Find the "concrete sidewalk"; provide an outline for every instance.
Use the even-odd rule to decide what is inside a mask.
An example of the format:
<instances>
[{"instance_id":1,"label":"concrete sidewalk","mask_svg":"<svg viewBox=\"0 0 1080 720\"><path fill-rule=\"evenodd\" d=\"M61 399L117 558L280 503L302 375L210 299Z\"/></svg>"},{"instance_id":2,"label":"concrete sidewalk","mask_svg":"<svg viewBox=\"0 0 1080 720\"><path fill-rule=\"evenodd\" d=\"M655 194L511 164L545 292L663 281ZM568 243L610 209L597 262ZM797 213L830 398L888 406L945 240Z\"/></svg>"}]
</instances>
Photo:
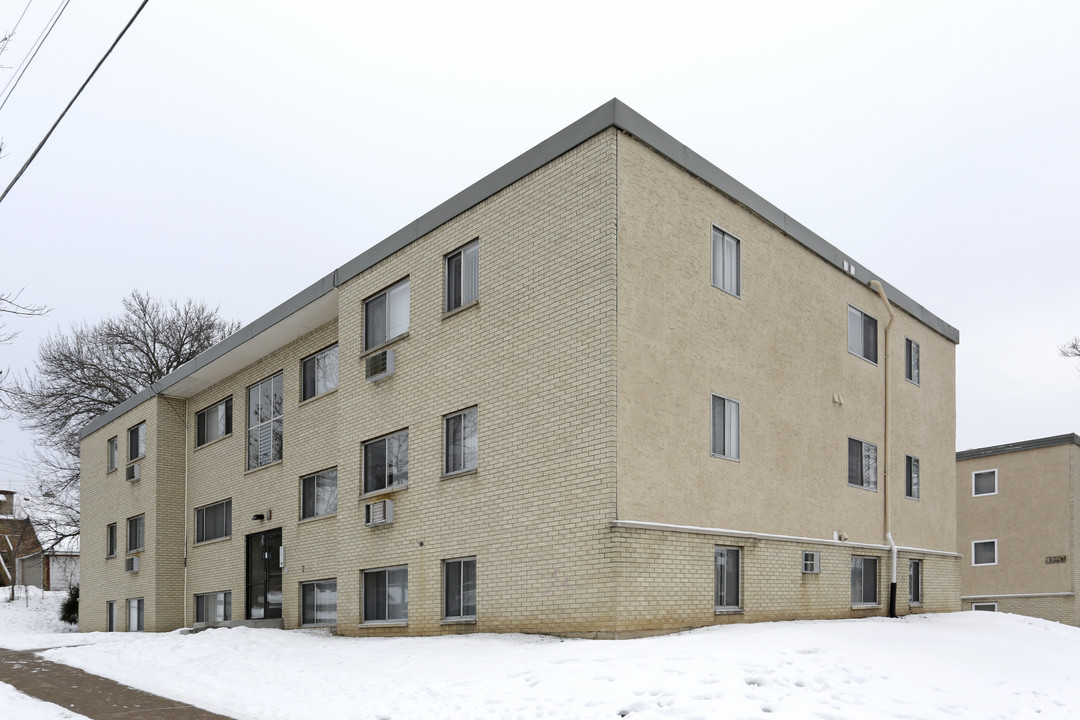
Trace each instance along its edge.
<instances>
[{"instance_id":1,"label":"concrete sidewalk","mask_svg":"<svg viewBox=\"0 0 1080 720\"><path fill-rule=\"evenodd\" d=\"M52 703L95 720L158 718L169 720L230 720L230 718L175 701L140 691L72 667L47 661L35 655L35 651L16 651L0 648L0 681L13 686L24 694Z\"/></svg>"}]
</instances>

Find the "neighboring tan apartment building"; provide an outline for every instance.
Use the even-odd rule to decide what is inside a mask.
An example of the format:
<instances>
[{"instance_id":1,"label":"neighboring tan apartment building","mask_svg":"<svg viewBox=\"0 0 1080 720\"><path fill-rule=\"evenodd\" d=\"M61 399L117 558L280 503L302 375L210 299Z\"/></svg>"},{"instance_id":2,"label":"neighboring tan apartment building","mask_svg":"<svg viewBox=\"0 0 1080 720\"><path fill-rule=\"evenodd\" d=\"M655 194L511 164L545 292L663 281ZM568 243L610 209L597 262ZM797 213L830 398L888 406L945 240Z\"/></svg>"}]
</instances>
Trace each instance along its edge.
<instances>
[{"instance_id":1,"label":"neighboring tan apartment building","mask_svg":"<svg viewBox=\"0 0 1080 720\"><path fill-rule=\"evenodd\" d=\"M1080 626L1080 608L1077 604L1078 570L1075 560L1080 546L1080 436L1070 434L957 452L957 546L962 556L961 584L963 608L1016 613Z\"/></svg>"},{"instance_id":2,"label":"neighboring tan apartment building","mask_svg":"<svg viewBox=\"0 0 1080 720\"><path fill-rule=\"evenodd\" d=\"M959 610L959 566L954 529L955 330L617 100L613 99L331 273L178 370L82 430L82 630L152 630L249 621L288 627L330 625L348 636L517 631L618 638L727 622L885 615L894 586L897 613Z\"/></svg>"}]
</instances>

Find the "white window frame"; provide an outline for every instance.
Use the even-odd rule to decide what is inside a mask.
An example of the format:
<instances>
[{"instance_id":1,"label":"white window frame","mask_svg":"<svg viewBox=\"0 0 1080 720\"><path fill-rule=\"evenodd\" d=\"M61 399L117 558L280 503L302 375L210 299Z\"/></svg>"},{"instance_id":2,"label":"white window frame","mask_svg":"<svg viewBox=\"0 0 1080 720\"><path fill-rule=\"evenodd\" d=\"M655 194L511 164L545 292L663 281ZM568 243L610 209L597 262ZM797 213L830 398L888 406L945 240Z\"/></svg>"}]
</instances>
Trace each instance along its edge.
<instances>
[{"instance_id":1,"label":"white window frame","mask_svg":"<svg viewBox=\"0 0 1080 720\"><path fill-rule=\"evenodd\" d=\"M741 407L739 402L730 398L713 393L711 397L711 454L715 457L736 461L741 461ZM718 428L718 417L722 427Z\"/></svg>"},{"instance_id":2,"label":"white window frame","mask_svg":"<svg viewBox=\"0 0 1080 720\"><path fill-rule=\"evenodd\" d=\"M366 624L399 624L408 622L408 565L398 565L394 566L365 570L361 575L361 623ZM385 617L369 617L368 609L371 598L369 597L368 576L376 580L380 575L383 577L382 602ZM402 596L400 601L391 605L391 591L396 588ZM391 607L404 611L390 618ZM391 584L391 573L395 573L398 580L404 581ZM375 597L376 611L373 615L378 615L378 596Z\"/></svg>"},{"instance_id":3,"label":"white window frame","mask_svg":"<svg viewBox=\"0 0 1080 720\"><path fill-rule=\"evenodd\" d=\"M283 372L280 371L248 387L246 391L247 403L247 425L246 464L248 470L254 470L281 461L283 457L283 425L284 403ZM270 392L270 407L263 412L262 402L264 385L268 387ZM267 454L263 453L264 435L268 432L269 450ZM258 397L258 407L253 409L253 391ZM253 411L257 412L258 420L253 424ZM253 456L253 439L255 452Z\"/></svg>"},{"instance_id":4,"label":"white window frame","mask_svg":"<svg viewBox=\"0 0 1080 720\"><path fill-rule=\"evenodd\" d=\"M742 561L741 552L742 548L734 546L719 546L714 546L714 612L728 612L741 610L741 592L742 584L741 579ZM734 568L730 567L732 558L735 559ZM734 589L730 588L734 580Z\"/></svg>"},{"instance_id":5,"label":"white window frame","mask_svg":"<svg viewBox=\"0 0 1080 720\"><path fill-rule=\"evenodd\" d=\"M909 338L905 338L905 379L916 386L920 386L920 359L921 355L919 343Z\"/></svg>"},{"instance_id":6,"label":"white window frame","mask_svg":"<svg viewBox=\"0 0 1080 720\"><path fill-rule=\"evenodd\" d=\"M998 553L998 539L994 539L976 540L971 543L971 563L973 567L983 567L996 566L999 560ZM986 544L988 543L992 543L994 555L994 561L989 563L985 562L981 563L976 563L976 545Z\"/></svg>"},{"instance_id":7,"label":"white window frame","mask_svg":"<svg viewBox=\"0 0 1080 720\"><path fill-rule=\"evenodd\" d=\"M477 238L445 256L444 264L445 270L444 276L445 284L444 311L448 313L469 305L478 300L478 249L479 239Z\"/></svg>"},{"instance_id":8,"label":"white window frame","mask_svg":"<svg viewBox=\"0 0 1080 720\"><path fill-rule=\"evenodd\" d=\"M337 625L337 578L319 580L301 583L300 591L301 595L300 601L301 626L332 626ZM329 602L320 605L320 594L326 594L333 593L333 604L331 612ZM310 617L306 597L309 592L312 593L312 604L314 617Z\"/></svg>"},{"instance_id":9,"label":"white window frame","mask_svg":"<svg viewBox=\"0 0 1080 720\"><path fill-rule=\"evenodd\" d=\"M410 324L410 278L406 277L365 300L364 307L364 351L369 351L387 344L408 333ZM374 309L380 300L382 301L382 328L372 326ZM373 338L373 330L379 330Z\"/></svg>"},{"instance_id":10,"label":"white window frame","mask_svg":"<svg viewBox=\"0 0 1080 720\"><path fill-rule=\"evenodd\" d=\"M848 352L873 364L878 365L878 323L876 318L854 306L848 304ZM869 319L872 323L874 334L873 343L868 345L865 335ZM873 358L867 355L867 351L872 352Z\"/></svg>"},{"instance_id":11,"label":"white window frame","mask_svg":"<svg viewBox=\"0 0 1080 720\"><path fill-rule=\"evenodd\" d=\"M115 472L118 468L118 436L112 436L107 442L107 473Z\"/></svg>"},{"instance_id":12,"label":"white window frame","mask_svg":"<svg viewBox=\"0 0 1080 720\"><path fill-rule=\"evenodd\" d=\"M874 556L867 556L851 555L851 607L875 607L879 605L878 590L878 573L879 565L878 558ZM868 561L873 563L873 581L870 586L874 592L871 600L866 600L866 591L868 587L866 581L867 570L866 566ZM855 598L856 587L855 582L857 571L860 576L860 580L863 590L862 596L858 599Z\"/></svg>"},{"instance_id":13,"label":"white window frame","mask_svg":"<svg viewBox=\"0 0 1080 720\"><path fill-rule=\"evenodd\" d=\"M128 461L129 463L142 459L146 454L147 435L146 430L146 422L144 421L129 428L127 432L128 442ZM135 433L135 442L131 441ZM133 456L132 451L138 453Z\"/></svg>"},{"instance_id":14,"label":"white window frame","mask_svg":"<svg viewBox=\"0 0 1080 720\"><path fill-rule=\"evenodd\" d=\"M127 555L145 550L145 513L127 518L127 534L126 541ZM139 543L137 547L132 547L132 522L135 521Z\"/></svg>"},{"instance_id":15,"label":"white window frame","mask_svg":"<svg viewBox=\"0 0 1080 720\"><path fill-rule=\"evenodd\" d=\"M362 461L362 495L366 495L404 487L408 485L409 459L409 430L408 428L363 442ZM372 475L369 471L369 453L374 453L376 447L382 444L383 462L382 478L383 484L379 487L371 487ZM398 450L396 458L389 452L391 443L396 445Z\"/></svg>"},{"instance_id":16,"label":"white window frame","mask_svg":"<svg viewBox=\"0 0 1080 720\"><path fill-rule=\"evenodd\" d=\"M474 406L444 416L443 421L444 457L444 476L450 476L478 470L478 407ZM460 444L450 438L452 422L460 418L461 438ZM459 448L458 453L460 460L457 467L453 467L452 448ZM469 457L470 443L470 436L466 433L472 429L471 444L471 458ZM471 428L468 420L471 415Z\"/></svg>"},{"instance_id":17,"label":"white window frame","mask_svg":"<svg viewBox=\"0 0 1080 720\"><path fill-rule=\"evenodd\" d=\"M847 446L847 486L877 492L878 488L878 449L876 444L872 443L849 436ZM861 482L857 484L852 482L851 452L853 443L859 443L861 447L860 455L861 461ZM867 463L868 450L872 450L873 472L871 478L867 477L868 468Z\"/></svg>"},{"instance_id":18,"label":"white window frame","mask_svg":"<svg viewBox=\"0 0 1080 720\"><path fill-rule=\"evenodd\" d=\"M231 435L233 430L233 398L230 396L196 413L196 430L195 447L198 448Z\"/></svg>"},{"instance_id":19,"label":"white window frame","mask_svg":"<svg viewBox=\"0 0 1080 720\"><path fill-rule=\"evenodd\" d=\"M807 551L805 549L802 553L802 574L820 574L821 570L821 555L820 551Z\"/></svg>"},{"instance_id":20,"label":"white window frame","mask_svg":"<svg viewBox=\"0 0 1080 720\"><path fill-rule=\"evenodd\" d=\"M906 455L905 466L905 497L909 499L920 500L921 475L920 477L920 462L918 457Z\"/></svg>"},{"instance_id":21,"label":"white window frame","mask_svg":"<svg viewBox=\"0 0 1080 720\"><path fill-rule=\"evenodd\" d=\"M972 602L971 607L972 611L983 611L998 612L998 602Z\"/></svg>"},{"instance_id":22,"label":"white window frame","mask_svg":"<svg viewBox=\"0 0 1080 720\"><path fill-rule=\"evenodd\" d=\"M118 541L118 527L117 523L111 523L107 525L106 542L106 557L109 558L116 557Z\"/></svg>"},{"instance_id":23,"label":"white window frame","mask_svg":"<svg viewBox=\"0 0 1080 720\"><path fill-rule=\"evenodd\" d=\"M335 390L338 386L339 367L338 344L335 343L301 360L301 403Z\"/></svg>"},{"instance_id":24,"label":"white window frame","mask_svg":"<svg viewBox=\"0 0 1080 720\"><path fill-rule=\"evenodd\" d=\"M923 601L923 574L922 561L919 559L909 559L908 587L909 591L909 603L915 605L921 605Z\"/></svg>"},{"instance_id":25,"label":"white window frame","mask_svg":"<svg viewBox=\"0 0 1080 720\"><path fill-rule=\"evenodd\" d=\"M231 537L232 532L231 517L232 513L231 498L201 506L195 509L195 544L214 541ZM209 533L216 531L218 528L210 526L216 523L206 521L208 512L218 511L219 507L224 519L221 528L223 534L210 536ZM215 520L211 516L211 521Z\"/></svg>"},{"instance_id":26,"label":"white window frame","mask_svg":"<svg viewBox=\"0 0 1080 720\"><path fill-rule=\"evenodd\" d=\"M145 627L145 605L144 598L131 598L126 601L127 617L127 632L143 632ZM134 616L135 622L131 622Z\"/></svg>"},{"instance_id":27,"label":"white window frame","mask_svg":"<svg viewBox=\"0 0 1080 720\"><path fill-rule=\"evenodd\" d=\"M221 592L202 593L194 595L194 623L208 623L227 622L232 620L231 607L232 591L219 591ZM212 608L214 612L214 618L207 619L207 610Z\"/></svg>"},{"instance_id":28,"label":"white window frame","mask_svg":"<svg viewBox=\"0 0 1080 720\"><path fill-rule=\"evenodd\" d=\"M443 586L442 591L443 620L451 622L475 622L477 614L478 597L477 560L476 556L459 557L443 560L442 577ZM454 615L450 614L451 587L449 580L456 571L457 579L457 606L460 610L460 614ZM472 589L468 587L466 570L470 565L472 569ZM471 614L466 611L470 608L468 600L471 594Z\"/></svg>"},{"instance_id":29,"label":"white window frame","mask_svg":"<svg viewBox=\"0 0 1080 720\"><path fill-rule=\"evenodd\" d=\"M972 497L984 497L998 494L999 482L998 471L997 467L992 469L981 470L972 472ZM986 473L992 473L994 481L994 488L992 492L976 492L976 476L981 475Z\"/></svg>"},{"instance_id":30,"label":"white window frame","mask_svg":"<svg viewBox=\"0 0 1080 720\"><path fill-rule=\"evenodd\" d=\"M712 286L736 297L741 297L741 240L737 237L714 225L712 229Z\"/></svg>"},{"instance_id":31,"label":"white window frame","mask_svg":"<svg viewBox=\"0 0 1080 720\"><path fill-rule=\"evenodd\" d=\"M333 515L337 513L338 497L338 473L337 468L329 468L300 478L301 508L300 516L302 520L313 518ZM320 512L320 501L322 506L322 512ZM311 501L307 500L311 494ZM322 487L323 492L319 493ZM320 485L320 480L324 481ZM332 499L328 496L332 495Z\"/></svg>"}]
</instances>

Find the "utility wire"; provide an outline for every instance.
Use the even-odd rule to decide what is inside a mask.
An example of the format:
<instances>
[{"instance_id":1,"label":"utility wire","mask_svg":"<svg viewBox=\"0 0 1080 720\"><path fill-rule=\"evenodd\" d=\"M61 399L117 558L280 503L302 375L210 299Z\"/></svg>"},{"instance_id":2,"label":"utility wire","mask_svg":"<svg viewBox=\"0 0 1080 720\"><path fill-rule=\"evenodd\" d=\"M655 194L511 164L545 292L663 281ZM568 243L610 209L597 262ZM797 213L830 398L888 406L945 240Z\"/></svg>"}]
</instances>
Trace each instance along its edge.
<instances>
[{"instance_id":1,"label":"utility wire","mask_svg":"<svg viewBox=\"0 0 1080 720\"><path fill-rule=\"evenodd\" d=\"M116 38L75 94L46 134L9 184L0 197L1 204L47 142L59 124L113 50L150 0L143 0L131 18Z\"/></svg>"},{"instance_id":2,"label":"utility wire","mask_svg":"<svg viewBox=\"0 0 1080 720\"><path fill-rule=\"evenodd\" d=\"M0 105L1 111L12 94L45 41L51 33L57 22L69 4L71 0L64 0L63 4L55 12L44 30L39 35L34 44L20 63L14 75L8 81L0 94L7 93Z\"/></svg>"},{"instance_id":3,"label":"utility wire","mask_svg":"<svg viewBox=\"0 0 1080 720\"><path fill-rule=\"evenodd\" d=\"M34 0L28 0L27 3L15 24L8 33L9 37L15 34L25 15L33 1Z\"/></svg>"}]
</instances>

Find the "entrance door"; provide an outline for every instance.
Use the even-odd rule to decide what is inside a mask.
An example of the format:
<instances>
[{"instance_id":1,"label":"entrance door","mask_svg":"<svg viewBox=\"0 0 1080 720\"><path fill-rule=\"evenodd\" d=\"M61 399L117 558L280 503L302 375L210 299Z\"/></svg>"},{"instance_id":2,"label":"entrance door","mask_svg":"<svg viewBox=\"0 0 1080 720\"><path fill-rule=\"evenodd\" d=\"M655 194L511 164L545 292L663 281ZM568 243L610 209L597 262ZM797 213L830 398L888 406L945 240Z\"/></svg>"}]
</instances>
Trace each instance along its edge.
<instances>
[{"instance_id":1,"label":"entrance door","mask_svg":"<svg viewBox=\"0 0 1080 720\"><path fill-rule=\"evenodd\" d=\"M282 533L281 528L247 536L247 584L246 615L247 619L280 619L282 615L282 576L281 559Z\"/></svg>"}]
</instances>

